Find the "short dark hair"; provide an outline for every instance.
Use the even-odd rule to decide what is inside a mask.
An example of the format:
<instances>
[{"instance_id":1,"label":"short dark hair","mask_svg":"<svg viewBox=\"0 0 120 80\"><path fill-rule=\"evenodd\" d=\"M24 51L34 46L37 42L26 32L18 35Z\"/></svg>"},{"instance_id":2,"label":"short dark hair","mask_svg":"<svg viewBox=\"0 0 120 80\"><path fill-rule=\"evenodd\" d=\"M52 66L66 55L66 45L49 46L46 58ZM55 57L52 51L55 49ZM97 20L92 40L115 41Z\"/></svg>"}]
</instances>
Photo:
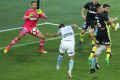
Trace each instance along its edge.
<instances>
[{"instance_id":1,"label":"short dark hair","mask_svg":"<svg viewBox=\"0 0 120 80\"><path fill-rule=\"evenodd\" d=\"M103 8L110 7L110 5L108 4L103 4Z\"/></svg>"},{"instance_id":2,"label":"short dark hair","mask_svg":"<svg viewBox=\"0 0 120 80\"><path fill-rule=\"evenodd\" d=\"M64 24L60 24L59 27L59 29L63 27L65 27L65 25Z\"/></svg>"},{"instance_id":3,"label":"short dark hair","mask_svg":"<svg viewBox=\"0 0 120 80\"><path fill-rule=\"evenodd\" d=\"M32 1L31 4L36 3L38 2L36 1Z\"/></svg>"},{"instance_id":4,"label":"short dark hair","mask_svg":"<svg viewBox=\"0 0 120 80\"><path fill-rule=\"evenodd\" d=\"M101 6L101 4L97 6L96 9L100 8Z\"/></svg>"}]
</instances>

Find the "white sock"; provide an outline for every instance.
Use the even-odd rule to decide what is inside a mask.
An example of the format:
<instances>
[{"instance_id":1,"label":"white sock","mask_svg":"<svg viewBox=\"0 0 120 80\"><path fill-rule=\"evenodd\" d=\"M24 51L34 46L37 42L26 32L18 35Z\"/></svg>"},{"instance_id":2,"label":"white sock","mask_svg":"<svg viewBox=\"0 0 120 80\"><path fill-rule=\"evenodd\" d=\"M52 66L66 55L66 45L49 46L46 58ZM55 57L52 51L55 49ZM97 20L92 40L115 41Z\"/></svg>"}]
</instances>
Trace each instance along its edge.
<instances>
[{"instance_id":1,"label":"white sock","mask_svg":"<svg viewBox=\"0 0 120 80\"><path fill-rule=\"evenodd\" d=\"M73 68L74 62L74 60L70 60L69 63L69 70L71 73Z\"/></svg>"},{"instance_id":2,"label":"white sock","mask_svg":"<svg viewBox=\"0 0 120 80\"><path fill-rule=\"evenodd\" d=\"M60 66L61 62L62 62L63 56L59 55L58 57L57 66Z\"/></svg>"}]
</instances>

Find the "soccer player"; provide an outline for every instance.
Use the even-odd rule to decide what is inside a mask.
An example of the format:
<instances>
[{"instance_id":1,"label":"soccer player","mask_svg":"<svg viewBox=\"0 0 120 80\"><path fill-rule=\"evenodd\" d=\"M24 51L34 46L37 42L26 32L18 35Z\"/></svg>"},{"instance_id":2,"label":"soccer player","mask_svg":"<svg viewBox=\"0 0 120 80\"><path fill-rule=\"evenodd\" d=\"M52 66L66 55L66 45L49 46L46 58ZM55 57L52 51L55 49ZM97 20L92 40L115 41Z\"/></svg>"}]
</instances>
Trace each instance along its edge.
<instances>
[{"instance_id":1,"label":"soccer player","mask_svg":"<svg viewBox=\"0 0 120 80\"><path fill-rule=\"evenodd\" d=\"M47 16L43 13L41 9L37 9L37 1L32 1L31 4L32 8L27 10L24 15L23 18L24 22L25 20L23 27L20 32L18 36L14 38L8 46L4 49L4 53L6 53L10 50L13 45L14 45L20 40L27 34L30 34L41 39L40 42L40 44L38 52L45 53L46 53L48 52L44 50L45 36L37 29L36 25L39 19L40 18L47 19Z\"/></svg>"},{"instance_id":2,"label":"soccer player","mask_svg":"<svg viewBox=\"0 0 120 80\"><path fill-rule=\"evenodd\" d=\"M100 5L98 2L98 0L92 0L92 1L85 4L83 9L82 10L82 17L85 22L83 26L82 25L82 29L80 33L80 40L79 44L82 44L80 43L84 41L83 36L84 38L85 33L89 26L91 28L90 33L90 34L92 41L91 45L92 47L95 43L94 31L94 27L93 24L95 21L95 16L97 12L96 7ZM87 15L85 15L85 11L87 11Z\"/></svg>"},{"instance_id":3,"label":"soccer player","mask_svg":"<svg viewBox=\"0 0 120 80\"><path fill-rule=\"evenodd\" d=\"M59 54L57 63L56 68L58 71L60 69L60 65L62 61L64 53L67 51L70 61L69 59L69 67L68 72L69 80L73 79L72 78L72 71L74 63L74 59L75 51L74 52L75 41L73 29L78 27L77 26L76 24L70 25L66 26L68 25L61 24L59 25L59 29L58 33L52 34L47 33L46 35L52 37L61 36L62 38L61 43L59 48L60 54Z\"/></svg>"},{"instance_id":4,"label":"soccer player","mask_svg":"<svg viewBox=\"0 0 120 80\"><path fill-rule=\"evenodd\" d=\"M109 17L108 12L109 12L110 6L109 4L103 4L103 12L101 13L105 14L103 15L109 18L110 20L111 19L113 18L110 18ZM112 28L114 31L117 31L120 26L119 27L119 23L115 23L117 24L113 23L110 25L108 22L108 26ZM105 46L101 44L101 46L97 49L96 54L100 55L102 51L106 49L106 47ZM111 55L112 55L112 54L111 53Z\"/></svg>"},{"instance_id":5,"label":"soccer player","mask_svg":"<svg viewBox=\"0 0 120 80\"><path fill-rule=\"evenodd\" d=\"M96 37L96 45L93 47L89 57L90 63L91 61L91 65L90 72L88 73L92 74L90 73L95 73L96 65L96 57L99 55L95 54L97 49L99 48L100 44L104 44L106 47L106 56L105 60L108 65L109 63L111 52L111 47L110 36L109 29L107 25L107 23L111 24L118 19L110 19L107 17L102 13L103 11L103 6L98 6L97 8L98 14L97 12L95 19L96 17L96 20L94 24L97 28L98 29Z\"/></svg>"},{"instance_id":6,"label":"soccer player","mask_svg":"<svg viewBox=\"0 0 120 80\"><path fill-rule=\"evenodd\" d=\"M110 5L108 4L103 4L103 14L110 19L113 19L111 18L110 18L108 14L110 7ZM115 31L119 30L117 29L120 28L119 23L113 23L110 25L113 30ZM108 23L108 25L109 25L109 24Z\"/></svg>"}]
</instances>

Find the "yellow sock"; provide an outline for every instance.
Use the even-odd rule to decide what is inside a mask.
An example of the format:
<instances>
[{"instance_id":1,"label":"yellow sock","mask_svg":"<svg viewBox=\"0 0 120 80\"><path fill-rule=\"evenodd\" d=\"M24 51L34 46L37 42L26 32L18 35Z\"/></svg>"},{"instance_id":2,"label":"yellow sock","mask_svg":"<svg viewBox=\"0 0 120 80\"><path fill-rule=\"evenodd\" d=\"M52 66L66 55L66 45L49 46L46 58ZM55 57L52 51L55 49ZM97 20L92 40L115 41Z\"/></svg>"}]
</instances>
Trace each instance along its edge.
<instances>
[{"instance_id":1,"label":"yellow sock","mask_svg":"<svg viewBox=\"0 0 120 80\"><path fill-rule=\"evenodd\" d=\"M95 45L92 49L93 52L96 52L97 48Z\"/></svg>"},{"instance_id":2,"label":"yellow sock","mask_svg":"<svg viewBox=\"0 0 120 80\"><path fill-rule=\"evenodd\" d=\"M111 27L114 31L115 29L115 23L112 23Z\"/></svg>"},{"instance_id":3,"label":"yellow sock","mask_svg":"<svg viewBox=\"0 0 120 80\"><path fill-rule=\"evenodd\" d=\"M106 57L107 59L110 58L110 54L107 53Z\"/></svg>"},{"instance_id":4,"label":"yellow sock","mask_svg":"<svg viewBox=\"0 0 120 80\"><path fill-rule=\"evenodd\" d=\"M94 57L94 53L91 52L89 58L90 59Z\"/></svg>"},{"instance_id":5,"label":"yellow sock","mask_svg":"<svg viewBox=\"0 0 120 80\"><path fill-rule=\"evenodd\" d=\"M106 52L107 54L106 53L106 58L109 58L110 57L111 49L112 48L107 48Z\"/></svg>"},{"instance_id":6,"label":"yellow sock","mask_svg":"<svg viewBox=\"0 0 120 80\"><path fill-rule=\"evenodd\" d=\"M83 43L84 39L83 38L85 34L81 34L80 32L80 41L82 41Z\"/></svg>"},{"instance_id":7,"label":"yellow sock","mask_svg":"<svg viewBox=\"0 0 120 80\"><path fill-rule=\"evenodd\" d=\"M91 51L89 58L93 58L95 53L97 49L97 47L95 45L92 49L92 53Z\"/></svg>"}]
</instances>

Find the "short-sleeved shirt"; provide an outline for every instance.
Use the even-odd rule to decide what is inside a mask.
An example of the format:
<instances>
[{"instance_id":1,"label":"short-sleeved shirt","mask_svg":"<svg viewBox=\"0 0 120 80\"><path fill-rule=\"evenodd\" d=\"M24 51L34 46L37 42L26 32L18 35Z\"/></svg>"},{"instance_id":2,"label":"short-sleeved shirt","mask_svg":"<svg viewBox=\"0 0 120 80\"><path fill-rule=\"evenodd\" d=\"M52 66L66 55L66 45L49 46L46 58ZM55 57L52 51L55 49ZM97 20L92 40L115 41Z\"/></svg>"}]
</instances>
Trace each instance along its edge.
<instances>
[{"instance_id":1,"label":"short-sleeved shirt","mask_svg":"<svg viewBox=\"0 0 120 80\"><path fill-rule=\"evenodd\" d=\"M84 8L88 10L87 15L87 20L91 20L95 19L95 16L97 12L97 6L101 6L100 5L98 2L97 4L93 4L93 2L89 2L85 4L84 7Z\"/></svg>"},{"instance_id":2,"label":"short-sleeved shirt","mask_svg":"<svg viewBox=\"0 0 120 80\"><path fill-rule=\"evenodd\" d=\"M63 27L59 29L59 33L61 34L62 40L66 40L75 41L74 34L74 30L73 32L72 26L67 26Z\"/></svg>"},{"instance_id":3,"label":"short-sleeved shirt","mask_svg":"<svg viewBox=\"0 0 120 80\"><path fill-rule=\"evenodd\" d=\"M28 9L25 13L24 16L30 16L31 14L35 16L31 17L31 19L26 19L23 26L24 27L29 31L35 27L36 27L37 23L39 19L40 17L41 19L41 14L45 15L43 14L45 13L37 14L37 10L32 9Z\"/></svg>"},{"instance_id":4,"label":"short-sleeved shirt","mask_svg":"<svg viewBox=\"0 0 120 80\"><path fill-rule=\"evenodd\" d=\"M97 13L95 19L96 17L96 21L98 30L97 35L107 35L108 33L107 23L106 22L110 19L107 17L102 13Z\"/></svg>"}]
</instances>

